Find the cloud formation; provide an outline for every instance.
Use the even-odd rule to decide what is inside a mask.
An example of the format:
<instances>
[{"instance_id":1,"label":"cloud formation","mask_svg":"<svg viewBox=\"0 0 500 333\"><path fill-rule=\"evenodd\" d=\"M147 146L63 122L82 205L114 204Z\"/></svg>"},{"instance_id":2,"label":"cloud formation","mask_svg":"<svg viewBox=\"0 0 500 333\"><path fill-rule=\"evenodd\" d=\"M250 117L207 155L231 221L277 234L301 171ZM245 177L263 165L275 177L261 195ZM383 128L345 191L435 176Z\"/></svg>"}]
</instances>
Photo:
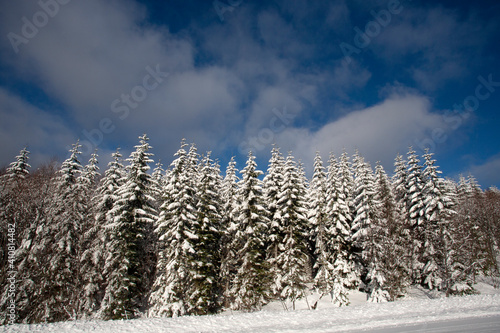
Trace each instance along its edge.
<instances>
[{"instance_id":1,"label":"cloud formation","mask_svg":"<svg viewBox=\"0 0 500 333\"><path fill-rule=\"evenodd\" d=\"M36 23L40 26L28 42L19 44L17 54L8 38L0 38L0 87L4 104L0 106L3 127L0 135L12 142L36 141L44 155L66 156L66 147L79 138L87 143L89 153L95 145L105 154L119 146L127 148L136 144L137 136L145 132L150 136L156 155L164 160L171 158L183 137L198 144L200 151L212 150L215 156L241 155L239 147L265 132L271 135L259 153L263 159L275 140L286 150L291 149L309 164L316 148L326 154L331 150L339 154L344 147L350 150L357 148L373 163L379 159L387 166L398 151L405 152L416 138L427 137L430 130L441 126L440 110L450 108L458 94L467 96L474 87L466 86L479 75L488 75L496 53L488 49L498 38L494 10L480 4L426 4L420 1L404 2L402 11L391 17L391 22L346 64L340 43L353 43L358 28L364 29L368 22L375 20L373 13L388 8L389 1L352 1L338 0L323 2L277 0L265 3L243 2L220 20L210 1L172 1L167 4L129 0L101 0L69 1L64 0L12 1L0 0L5 10L0 11L0 35L23 34L24 25ZM469 141L455 138L470 136L471 131L452 131L446 148L458 150ZM273 131L270 124L285 108L293 119ZM20 147L3 147L0 153L0 165L8 164ZM47 4L58 4L57 13L47 15L47 22L39 23ZM488 115L486 102L476 116L479 121ZM407 87L387 95L387 87ZM157 81L152 70L161 73ZM452 84L463 91L447 87ZM487 102L494 104L494 96ZM493 73L494 81L500 74Z\"/></svg>"},{"instance_id":2,"label":"cloud formation","mask_svg":"<svg viewBox=\"0 0 500 333\"><path fill-rule=\"evenodd\" d=\"M279 137L279 142L282 147L293 151L305 161L312 161L316 150L320 151L325 160L330 152L340 155L344 149L351 154L357 149L374 167L376 161L381 161L388 170L392 170L392 163L397 153L405 154L409 146L414 145L414 139L424 136L428 131L441 125L443 119L438 115L431 112L429 100L423 96L408 94L390 96L381 103L374 106L355 111L325 125L317 131L311 131L307 129L286 129Z\"/></svg>"}]
</instances>

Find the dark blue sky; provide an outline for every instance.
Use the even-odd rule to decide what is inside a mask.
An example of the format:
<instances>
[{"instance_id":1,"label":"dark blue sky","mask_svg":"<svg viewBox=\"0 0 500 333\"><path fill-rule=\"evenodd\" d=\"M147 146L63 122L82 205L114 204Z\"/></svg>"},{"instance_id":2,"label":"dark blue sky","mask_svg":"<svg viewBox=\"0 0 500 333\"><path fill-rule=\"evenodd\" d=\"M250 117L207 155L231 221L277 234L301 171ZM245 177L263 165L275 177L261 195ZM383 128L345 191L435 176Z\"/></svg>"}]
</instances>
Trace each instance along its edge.
<instances>
[{"instance_id":1,"label":"dark blue sky","mask_svg":"<svg viewBox=\"0 0 500 333\"><path fill-rule=\"evenodd\" d=\"M291 150L311 171L314 152L319 149L325 159L331 150L338 156L344 148L351 154L356 148L373 165L379 159L390 173L396 153L405 154L411 144L420 154L425 147L431 147L445 176L456 178L460 173L475 175L483 187L500 186L500 67L497 62L500 57L500 5L495 1L262 1L192 1L72 0L12 1L0 0L0 154L0 166L6 166L27 143L35 166L54 157L65 158L68 146L79 138L84 144L84 161L88 159L88 153L98 147L102 166L106 164L112 151L119 145L127 155L144 131L150 136L156 159L169 164L183 137L197 144L200 152L211 150L224 167L233 154L242 169L247 149L257 153L260 169L266 169L271 143L277 143L284 152Z\"/></svg>"}]
</instances>

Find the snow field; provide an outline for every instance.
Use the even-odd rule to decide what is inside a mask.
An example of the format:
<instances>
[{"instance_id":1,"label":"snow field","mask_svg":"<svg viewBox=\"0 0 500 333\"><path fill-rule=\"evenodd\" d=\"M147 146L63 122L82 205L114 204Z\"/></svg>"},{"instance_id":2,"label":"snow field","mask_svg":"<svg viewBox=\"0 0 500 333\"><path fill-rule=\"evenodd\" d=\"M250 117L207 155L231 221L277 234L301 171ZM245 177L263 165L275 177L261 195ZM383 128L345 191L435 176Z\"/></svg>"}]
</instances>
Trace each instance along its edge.
<instances>
[{"instance_id":1,"label":"snow field","mask_svg":"<svg viewBox=\"0 0 500 333\"><path fill-rule=\"evenodd\" d=\"M477 289L491 294L432 299L428 297L443 296L436 293L429 295L425 290L418 288L411 289L408 297L400 301L385 303L367 303L365 294L358 292L350 294L351 305L347 307L333 307L326 296L319 303L317 310L308 310L305 300L296 303L296 311L285 311L279 302L270 303L261 311L252 313L226 312L219 315L205 316L189 316L173 318L144 318L132 320L108 321L83 321L63 322L50 324L16 325L1 327L2 332L66 332L70 333L89 332L104 333L121 332L125 333L150 332L186 333L191 332L294 332L327 332L358 331L394 327L411 324L421 325L423 331L427 324L436 321L477 318L500 315L500 296L499 291L484 283L478 283ZM314 294L308 297L309 304L314 303Z\"/></svg>"}]
</instances>

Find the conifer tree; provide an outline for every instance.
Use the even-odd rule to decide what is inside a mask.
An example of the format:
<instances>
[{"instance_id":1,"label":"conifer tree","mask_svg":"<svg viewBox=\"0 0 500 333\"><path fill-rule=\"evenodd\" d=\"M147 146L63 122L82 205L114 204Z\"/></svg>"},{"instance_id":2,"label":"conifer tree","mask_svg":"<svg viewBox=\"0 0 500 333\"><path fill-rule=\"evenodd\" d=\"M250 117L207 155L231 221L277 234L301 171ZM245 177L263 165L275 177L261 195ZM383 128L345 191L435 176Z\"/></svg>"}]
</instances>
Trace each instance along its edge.
<instances>
[{"instance_id":1,"label":"conifer tree","mask_svg":"<svg viewBox=\"0 0 500 333\"><path fill-rule=\"evenodd\" d=\"M487 257L483 246L486 242L480 228L477 216L477 207L475 198L481 195L481 190L472 178L467 179L461 175L457 187L457 203L456 201L457 212L454 223L456 226L457 240L461 240L457 244L462 244L462 249L458 253L462 254L465 266L473 281L477 275L481 273L482 269L487 266L485 258Z\"/></svg>"},{"instance_id":2,"label":"conifer tree","mask_svg":"<svg viewBox=\"0 0 500 333\"><path fill-rule=\"evenodd\" d=\"M108 245L111 240L113 231L110 226L113 224L113 218L110 214L118 199L118 191L123 184L125 173L121 158L122 156L118 149L112 155L112 161L108 162L108 167L95 192L92 202L92 209L94 213L94 221L93 226L86 232L85 237L88 241L88 246L84 251L82 255L82 269L86 274L83 276L84 280L84 285L82 299L82 312L84 316L92 316L96 314L100 307L106 287L106 281L103 273L106 259L108 258L109 252Z\"/></svg>"},{"instance_id":3,"label":"conifer tree","mask_svg":"<svg viewBox=\"0 0 500 333\"><path fill-rule=\"evenodd\" d=\"M155 166L155 168L152 173L152 178L156 180L160 186L161 187L163 187L165 179L164 178L165 171L163 168L163 163L162 165L161 161L158 161Z\"/></svg>"},{"instance_id":4,"label":"conifer tree","mask_svg":"<svg viewBox=\"0 0 500 333\"><path fill-rule=\"evenodd\" d=\"M96 152L92 153L87 165L83 167L81 175L78 179L78 184L80 188L82 200L82 209L87 212L84 217L84 225L82 226L82 230L84 234L91 228L94 226L94 207L92 202L100 175L99 171L97 150ZM82 242L84 243L88 240L83 237ZM82 244L85 248L88 245Z\"/></svg>"},{"instance_id":5,"label":"conifer tree","mask_svg":"<svg viewBox=\"0 0 500 333\"><path fill-rule=\"evenodd\" d=\"M198 240L194 245L195 254L194 255L195 273L192 279L192 290L189 291L190 307L189 312L193 314L201 315L205 314L216 313L220 307L220 260L221 216L221 201L219 196L221 185L220 173L219 166L210 159L210 151L202 160L198 169L196 214L197 212L197 226L196 233Z\"/></svg>"},{"instance_id":6,"label":"conifer tree","mask_svg":"<svg viewBox=\"0 0 500 333\"><path fill-rule=\"evenodd\" d=\"M394 170L394 174L392 178L392 185L396 201L397 201L399 205L403 207L406 213L406 186L407 182L408 174L406 166L406 163L401 154L397 154L394 164L395 169Z\"/></svg>"},{"instance_id":7,"label":"conifer tree","mask_svg":"<svg viewBox=\"0 0 500 333\"><path fill-rule=\"evenodd\" d=\"M118 199L110 213L113 218L113 222L109 227L112 231L108 253L104 268L104 272L107 283L106 289L100 310L100 316L105 319L120 319L136 317L144 306L144 297L148 289L148 283L151 278L150 273L150 253L148 253L147 243L150 239L148 232L156 218L156 213L153 206L153 199L150 188L151 184L151 177L147 172L150 168L148 164L152 162L148 137L144 134L140 139L139 145L135 146L136 150L129 156L126 176L123 183L117 192Z\"/></svg>"},{"instance_id":8,"label":"conifer tree","mask_svg":"<svg viewBox=\"0 0 500 333\"><path fill-rule=\"evenodd\" d=\"M471 175L457 183L442 178L431 153L425 152L423 167L411 146L405 162L400 154L396 158L392 183L379 163L375 173L358 153L354 154L352 167L345 151L338 161L331 155L326 173L320 155L316 154L312 179L309 186L302 164L295 161L291 153L285 159L276 146L272 149L268 170L263 180L251 152L239 180L234 157L229 163L223 181L218 163L213 161L210 153L200 158L194 143L187 152L184 139L169 169L165 171L159 162L150 176L151 155L147 136L143 135L124 168L118 150L100 182L97 154L93 154L84 168L79 161L80 144L74 144L67 159L58 168L54 163L29 173L28 152L25 147L0 177L0 324L7 324L7 307L10 303L6 264L16 266L16 321L23 323L47 322L85 318L122 319L140 316L145 311L151 316L205 315L218 312L222 307L245 311L258 310L269 301L279 299L285 305L304 296L311 286L323 296L329 294L336 306L348 306L348 292L358 287L364 288L370 302L392 301L404 295L411 282L442 291L448 295L475 293L473 286L477 275L500 276L500 265L497 260L500 240L499 210L500 194L495 188L483 191ZM13 225L17 236L11 238Z\"/></svg>"},{"instance_id":9,"label":"conifer tree","mask_svg":"<svg viewBox=\"0 0 500 333\"><path fill-rule=\"evenodd\" d=\"M367 278L368 282L367 291L369 292L368 301L375 302L393 301L398 297L404 294L406 288L409 284L409 271L405 261L400 259L406 254L406 240L404 236L404 226L400 212L389 179L382 166L379 163L376 168L376 175L375 179L376 187L376 192L375 201L377 205L376 215L368 231L368 241L367 248L365 252L366 260L369 264Z\"/></svg>"},{"instance_id":10,"label":"conifer tree","mask_svg":"<svg viewBox=\"0 0 500 333\"><path fill-rule=\"evenodd\" d=\"M331 293L333 305L341 306L345 306L349 304L348 297L349 290L356 288L359 284L359 277L356 273L355 264L352 253L352 239L351 235L352 223L352 219L350 205L352 194L352 185L353 181L349 161L349 157L344 151L337 166L329 164L329 174L328 172L329 183L327 195L327 206L329 217L332 221L334 238L332 240L332 249L334 253L332 274L333 280Z\"/></svg>"},{"instance_id":11,"label":"conifer tree","mask_svg":"<svg viewBox=\"0 0 500 333\"><path fill-rule=\"evenodd\" d=\"M169 180L163 195L164 200L161 206L156 231L159 237L158 252L158 260L155 279L149 299L149 316L179 316L191 314L192 308L190 304L190 292L193 288L193 277L196 273L196 268L194 260L196 253L196 244L199 240L197 233L199 226L196 208L195 175L197 160L196 147L192 145L188 154L185 149L187 145L183 139L180 148L175 155L176 159L172 162Z\"/></svg>"},{"instance_id":12,"label":"conifer tree","mask_svg":"<svg viewBox=\"0 0 500 333\"><path fill-rule=\"evenodd\" d=\"M354 218L351 231L353 244L353 254L359 274L364 281L366 276L368 267L370 264L369 260L372 256L367 253L374 250L369 247L373 244L369 238L368 234L372 223L375 223L377 206L378 204L375 199L376 193L373 172L369 164L365 162L363 156L362 158L357 151L353 159L354 173L354 190L353 196Z\"/></svg>"},{"instance_id":13,"label":"conifer tree","mask_svg":"<svg viewBox=\"0 0 500 333\"><path fill-rule=\"evenodd\" d=\"M29 174L29 168L32 167L28 164L29 152L25 146L16 157L16 161L12 162L4 175L0 176L0 252L0 286L4 285L5 274L7 271L6 267L8 263L8 253L7 246L9 242L7 240L9 225L13 226L17 231L11 234L19 235L19 230L23 230L25 226L19 214L22 209L20 206L19 196L23 189L24 181ZM15 236L10 238L15 240L14 244L19 241Z\"/></svg>"},{"instance_id":14,"label":"conifer tree","mask_svg":"<svg viewBox=\"0 0 500 333\"><path fill-rule=\"evenodd\" d=\"M435 165L435 160L432 159L432 154L427 151L424 156L425 160L425 168L423 174L425 184L423 189L425 210L424 231L423 239L424 243L424 250L422 256L422 261L424 265L422 272L422 282L430 289L443 289L447 291L451 289L454 284L451 280L452 279L453 261L452 245L453 239L451 227L451 216L455 212L452 210L453 202L446 190L444 183L438 176L440 172Z\"/></svg>"},{"instance_id":15,"label":"conifer tree","mask_svg":"<svg viewBox=\"0 0 500 333\"><path fill-rule=\"evenodd\" d=\"M238 171L236 167L236 163L233 156L227 166L224 179L222 183L221 196L222 197L224 218L223 220L226 227L234 223L234 212L239 178L237 175Z\"/></svg>"},{"instance_id":16,"label":"conifer tree","mask_svg":"<svg viewBox=\"0 0 500 333\"><path fill-rule=\"evenodd\" d=\"M8 291L4 291L4 286L8 286L7 279L17 279L10 273L15 271L11 268L17 266L15 252L19 245L21 240L20 236L28 226L25 220L24 211L29 207L24 207L23 193L26 189L26 179L29 175L29 168L32 167L28 164L29 152L25 146L20 152L15 161L11 163L5 174L0 177L0 276L0 294L4 293L0 299L0 306L1 312L6 313L4 306L8 306ZM0 317L0 324L4 321L3 314ZM7 321L7 316L4 320Z\"/></svg>"},{"instance_id":17,"label":"conifer tree","mask_svg":"<svg viewBox=\"0 0 500 333\"><path fill-rule=\"evenodd\" d=\"M328 170L325 181L325 208L324 206L325 218L323 228L319 225L316 232L316 250L317 260L315 266L317 270L314 280L314 288L319 291L322 298L326 293L331 293L333 302L333 293L335 278L334 265L336 258L336 250L334 247L335 238L337 234L336 222L332 215L334 208L336 211L339 207L336 202L339 195L337 186L338 162L333 154L330 154L328 162ZM312 307L316 308L316 304Z\"/></svg>"},{"instance_id":18,"label":"conifer tree","mask_svg":"<svg viewBox=\"0 0 500 333\"><path fill-rule=\"evenodd\" d=\"M94 153L92 153L87 165L83 169L79 181L88 193L87 193L91 198L93 194L92 192L96 186L100 176L98 162L98 155L96 150Z\"/></svg>"},{"instance_id":19,"label":"conifer tree","mask_svg":"<svg viewBox=\"0 0 500 333\"><path fill-rule=\"evenodd\" d=\"M412 278L414 283L423 283L421 274L424 264L422 260L424 248L424 240L425 226L424 228L425 214L424 198L423 191L424 183L422 175L422 167L415 151L410 146L407 156L407 171L405 201L408 216L409 230L409 235L413 243L410 247L411 255L411 262Z\"/></svg>"},{"instance_id":20,"label":"conifer tree","mask_svg":"<svg viewBox=\"0 0 500 333\"><path fill-rule=\"evenodd\" d=\"M472 256L469 256L475 269L472 275L483 274L490 276L500 276L500 269L497 260L498 245L496 244L494 227L492 225L490 216L491 212L487 212L486 199L486 194L480 187L473 176L469 175L467 179L463 179L460 191L462 199L460 214L468 231L466 234L473 240L470 249Z\"/></svg>"},{"instance_id":21,"label":"conifer tree","mask_svg":"<svg viewBox=\"0 0 500 333\"><path fill-rule=\"evenodd\" d=\"M24 180L29 174L29 168L31 167L28 162L30 152L29 152L25 146L19 153L14 162L10 163L10 165L7 169L5 174L0 177L0 193L2 196L8 193L8 191L12 189L12 187L16 186L16 182Z\"/></svg>"},{"instance_id":22,"label":"conifer tree","mask_svg":"<svg viewBox=\"0 0 500 333\"><path fill-rule=\"evenodd\" d=\"M44 320L46 295L44 293L48 282L46 265L49 251L49 243L44 240L46 234L48 218L48 207L53 203L54 191L54 180L56 169L54 164L40 166L33 174L23 173L27 176L13 188L11 206L13 215L6 215L11 224L14 220L16 227L14 241L15 245L14 260L13 265L16 272L15 276L16 290L14 298L10 295L9 284L2 283L0 299L0 323L6 324L11 319L6 316L9 312L7 308L12 300L15 300L16 311L14 321L21 323L32 323Z\"/></svg>"},{"instance_id":23,"label":"conifer tree","mask_svg":"<svg viewBox=\"0 0 500 333\"><path fill-rule=\"evenodd\" d=\"M394 173L391 180L392 184L392 187L402 225L401 231L401 235L405 241L403 242L407 245L404 246L405 252L401 257L400 260L405 262L405 267L408 267L410 274L413 280L413 273L414 257L415 257L411 222L409 216L407 201L407 190L408 172L406 162L401 154L398 153L395 159L394 166Z\"/></svg>"},{"instance_id":24,"label":"conifer tree","mask_svg":"<svg viewBox=\"0 0 500 333\"><path fill-rule=\"evenodd\" d=\"M292 155L290 153L286 159L284 170L284 177L281 192L277 194L277 211L281 217L279 227L279 233L283 235L283 239L274 263L276 270L273 275L272 291L282 301L290 300L294 309L296 300L305 296L306 285L310 280L308 267L309 263L307 243L308 245L307 216L307 205L305 199L306 188L300 178L299 171Z\"/></svg>"},{"instance_id":25,"label":"conifer tree","mask_svg":"<svg viewBox=\"0 0 500 333\"><path fill-rule=\"evenodd\" d=\"M255 158L250 151L245 168L241 171L242 177L238 192L238 201L236 219L237 229L233 243L232 248L237 249L234 260L236 264L237 270L232 282L229 295L232 309L247 311L258 310L268 301L269 287L269 278L268 267L265 256L265 236L268 231L268 213L264 206L261 182L258 177L263 173L256 169Z\"/></svg>"},{"instance_id":26,"label":"conifer tree","mask_svg":"<svg viewBox=\"0 0 500 333\"><path fill-rule=\"evenodd\" d=\"M152 177L152 183L151 187L152 195L154 199L154 207L158 212L162 201L162 196L163 190L166 185L166 173L161 162L162 161L158 161L151 175Z\"/></svg>"},{"instance_id":27,"label":"conifer tree","mask_svg":"<svg viewBox=\"0 0 500 333\"><path fill-rule=\"evenodd\" d=\"M332 229L331 221L328 217L326 208L327 202L326 198L327 186L327 175L319 152L316 152L314 163L314 170L308 193L309 209L308 217L311 222L311 229L310 236L314 243L314 264L313 268L314 280L314 287L323 294L325 289L329 292L327 285L331 278L330 273L328 269L329 265L329 259L334 257L329 248L329 241L334 238L331 233Z\"/></svg>"},{"instance_id":28,"label":"conifer tree","mask_svg":"<svg viewBox=\"0 0 500 333\"><path fill-rule=\"evenodd\" d=\"M284 238L283 216L283 212L278 204L279 196L282 193L283 189L285 162L283 156L278 147L274 146L271 152L271 156L267 172L263 180L263 195L270 222L269 229L266 241L266 257L270 267L270 274L276 279L280 274L280 267L278 266L277 259L281 252ZM275 290L273 292L277 298L279 293Z\"/></svg>"},{"instance_id":29,"label":"conifer tree","mask_svg":"<svg viewBox=\"0 0 500 333\"><path fill-rule=\"evenodd\" d=\"M304 166L300 158L297 163L298 182L298 186L304 190L304 194L300 196L305 205L305 236L306 249L307 261L307 276L310 283L314 277L314 272L315 254L315 242L313 236L313 232L314 227L308 217L309 212L308 197L308 192L310 185Z\"/></svg>"},{"instance_id":30,"label":"conifer tree","mask_svg":"<svg viewBox=\"0 0 500 333\"><path fill-rule=\"evenodd\" d=\"M237 249L231 247L234 239L237 227L236 222L237 195L238 193L238 183L239 179L237 173L236 163L233 156L226 169L226 173L222 185L221 193L222 207L221 238L221 274L220 272L221 293L223 296L223 306L226 307L231 303L229 293L231 289L231 282L237 270L236 264L234 260Z\"/></svg>"},{"instance_id":31,"label":"conifer tree","mask_svg":"<svg viewBox=\"0 0 500 333\"><path fill-rule=\"evenodd\" d=\"M95 239L95 235L93 232L95 229L95 206L93 200L99 176L100 176L96 151L91 156L87 165L83 168L82 173L78 180L79 185L81 189L82 207L85 212L83 218L81 229L80 243L81 249L79 255L80 260L81 282L82 286L79 306L77 310L79 315L88 315L84 309L86 308L86 297L89 285L88 281L92 280L95 275L96 268L91 257L86 255L93 246Z\"/></svg>"},{"instance_id":32,"label":"conifer tree","mask_svg":"<svg viewBox=\"0 0 500 333\"><path fill-rule=\"evenodd\" d=\"M45 269L41 277L39 299L41 307L37 309L38 313L36 316L45 321L58 321L78 318L80 301L79 296L81 286L82 287L80 262L82 234L85 228L87 211L85 203L83 187L79 178L82 172L82 166L78 158L81 153L79 149L81 145L77 142L70 151L70 157L63 162L55 181L54 195L48 208L46 224L41 232L40 243L36 245L37 259L50 264Z\"/></svg>"},{"instance_id":33,"label":"conifer tree","mask_svg":"<svg viewBox=\"0 0 500 333\"><path fill-rule=\"evenodd\" d=\"M498 256L498 244L500 244L500 191L494 185L484 192L483 198L484 202L482 206L485 213L485 222L486 222L484 230L489 236L489 240L488 244L490 249L489 253L494 255L494 257ZM491 271L492 275L496 276L500 276L500 264L497 260L492 267Z\"/></svg>"}]
</instances>

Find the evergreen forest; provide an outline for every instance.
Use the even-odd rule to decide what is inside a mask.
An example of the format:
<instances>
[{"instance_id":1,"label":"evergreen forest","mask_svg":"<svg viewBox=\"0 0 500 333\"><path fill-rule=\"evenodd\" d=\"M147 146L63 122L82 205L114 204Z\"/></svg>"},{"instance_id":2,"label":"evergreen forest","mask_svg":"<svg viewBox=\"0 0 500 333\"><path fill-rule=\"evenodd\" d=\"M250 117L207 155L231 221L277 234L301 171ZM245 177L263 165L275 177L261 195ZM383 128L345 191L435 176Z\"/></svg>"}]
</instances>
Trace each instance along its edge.
<instances>
[{"instance_id":1,"label":"evergreen forest","mask_svg":"<svg viewBox=\"0 0 500 333\"><path fill-rule=\"evenodd\" d=\"M270 301L294 302L315 291L339 307L349 305L348 293L352 290L362 290L370 302L393 301L404 296L408 288L415 285L453 295L473 294L477 276L500 277L499 255L500 233L500 192L497 188L481 189L472 175L453 180L442 177L432 153L426 151L421 157L410 147L406 155L395 156L394 169L387 172L379 162L373 167L357 152L350 157L345 151L324 161L317 151L312 175L308 178L301 162L274 146L265 172L260 171L251 152L244 166L237 166L233 157L222 173L220 164L209 152L200 154L195 145L182 141L169 167L155 162L148 137L144 134L127 159L117 149L107 167L99 167L97 152L87 161L81 161L80 143L74 143L64 163L48 163L31 171L26 147L0 175L0 323L5 324L13 320L19 324L96 318L107 320L154 317L215 314L228 309L248 312L259 310Z\"/></svg>"}]
</instances>

